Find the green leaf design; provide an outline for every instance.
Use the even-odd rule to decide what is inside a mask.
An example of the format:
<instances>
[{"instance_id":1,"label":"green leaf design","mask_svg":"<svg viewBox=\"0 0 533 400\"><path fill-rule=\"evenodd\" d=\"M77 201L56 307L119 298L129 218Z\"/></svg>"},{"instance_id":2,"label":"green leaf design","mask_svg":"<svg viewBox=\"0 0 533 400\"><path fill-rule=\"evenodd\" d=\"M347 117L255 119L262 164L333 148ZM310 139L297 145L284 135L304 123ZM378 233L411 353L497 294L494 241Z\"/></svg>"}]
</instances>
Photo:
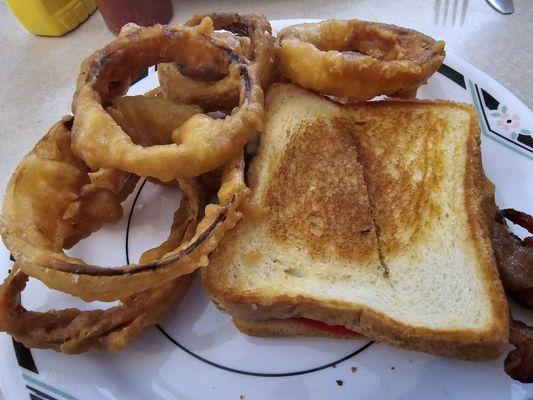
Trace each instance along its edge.
<instances>
[{"instance_id":1,"label":"green leaf design","mask_svg":"<svg viewBox=\"0 0 533 400\"><path fill-rule=\"evenodd\" d=\"M500 113L496 112L489 114L494 117L500 117L501 115Z\"/></svg>"},{"instance_id":2,"label":"green leaf design","mask_svg":"<svg viewBox=\"0 0 533 400\"><path fill-rule=\"evenodd\" d=\"M502 113L506 113L507 111L507 106L505 105L503 105L501 109Z\"/></svg>"}]
</instances>

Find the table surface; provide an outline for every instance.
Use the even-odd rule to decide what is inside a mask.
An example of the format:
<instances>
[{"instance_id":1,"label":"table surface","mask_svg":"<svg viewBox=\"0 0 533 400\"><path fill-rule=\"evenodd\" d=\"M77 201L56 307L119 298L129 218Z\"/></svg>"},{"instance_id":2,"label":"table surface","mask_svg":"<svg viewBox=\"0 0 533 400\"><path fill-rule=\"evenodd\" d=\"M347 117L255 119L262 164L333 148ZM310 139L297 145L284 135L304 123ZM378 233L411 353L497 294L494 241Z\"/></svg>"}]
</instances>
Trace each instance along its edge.
<instances>
[{"instance_id":1,"label":"table surface","mask_svg":"<svg viewBox=\"0 0 533 400\"><path fill-rule=\"evenodd\" d=\"M271 19L298 18L357 18L385 22L413 28L446 42L447 51L461 57L490 75L506 87L531 108L533 104L533 81L530 67L533 63L533 5L530 0L515 0L516 13L506 16L496 12L483 0L433 0L344 0L340 1L298 0L245 1L229 0L223 2L209 1L175 1L174 6L175 15L173 22L183 22L194 14L214 11L233 10L262 13ZM0 193L4 192L5 185L17 163L54 122L69 112L75 81L82 59L114 38L106 28L98 11L76 30L60 38L37 37L30 34L19 24L2 1L0 5L0 52L2 59L0 67L0 120L3 126L0 131ZM458 8L453 19L454 4Z\"/></svg>"}]
</instances>

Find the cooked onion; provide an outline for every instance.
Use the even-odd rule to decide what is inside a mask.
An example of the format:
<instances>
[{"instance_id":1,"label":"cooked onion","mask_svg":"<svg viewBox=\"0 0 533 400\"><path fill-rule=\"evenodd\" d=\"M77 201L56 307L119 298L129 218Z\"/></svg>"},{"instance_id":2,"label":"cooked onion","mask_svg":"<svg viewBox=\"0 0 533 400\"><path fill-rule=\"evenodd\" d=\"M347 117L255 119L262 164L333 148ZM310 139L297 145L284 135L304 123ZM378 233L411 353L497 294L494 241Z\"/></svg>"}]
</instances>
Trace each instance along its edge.
<instances>
[{"instance_id":1,"label":"cooked onion","mask_svg":"<svg viewBox=\"0 0 533 400\"><path fill-rule=\"evenodd\" d=\"M16 340L28 347L41 348L49 348L70 354L103 349L114 351L120 350L143 331L157 323L172 309L177 305L186 292L193 278L193 274L183 276L162 284L158 287L134 294L121 300L122 304L106 310L81 311L77 309L51 310L46 312L34 312L26 310L21 303L19 294L24 290L28 277L15 265L9 276L0 287L0 331L7 332ZM193 233L200 218L203 204L199 190L195 184L183 180L180 186L186 196L182 200L180 208L175 214L169 238L159 246L144 253L141 257L141 262L148 262L159 258L185 240L189 239Z\"/></svg>"},{"instance_id":2,"label":"cooked onion","mask_svg":"<svg viewBox=\"0 0 533 400\"><path fill-rule=\"evenodd\" d=\"M322 22L294 25L286 28L278 34L279 44L277 54L281 70L290 80L306 88L325 94L357 100L368 100L379 95L386 95L404 97L414 97L419 86L424 83L437 70L444 60L444 42L435 40L417 31L386 24L357 20L328 20Z\"/></svg>"},{"instance_id":3,"label":"cooked onion","mask_svg":"<svg viewBox=\"0 0 533 400\"><path fill-rule=\"evenodd\" d=\"M223 71L215 71L214 79L201 80L185 75L183 68L175 63L166 63L158 65L158 73L162 92L166 98L185 104L197 104L207 111L221 111L228 112L238 104L239 96L238 85L238 76L234 73L221 78ZM273 67L274 52L273 47L274 39L271 33L271 27L266 17L255 15L242 15L237 13L223 12L196 16L187 22L187 26L196 26L202 23L204 18L209 17L213 22L215 29L223 29L240 36L238 39L249 38L249 46L239 45L231 46L234 52L250 60L257 71L258 79L264 89L269 82ZM191 71L197 75L202 76L201 71Z\"/></svg>"},{"instance_id":4,"label":"cooked onion","mask_svg":"<svg viewBox=\"0 0 533 400\"><path fill-rule=\"evenodd\" d=\"M87 301L98 300L111 301L158 286L164 282L192 272L198 268L207 264L209 253L214 249L226 230L233 227L242 214L237 209L248 191L244 183L242 153L230 163L225 165L220 189L218 193L219 205L211 204L206 207L204 216L191 238L157 259L147 262L116 267L100 267L87 264L81 260L67 256L62 249L100 228L104 224L118 221L122 214L121 202L132 188L127 184L131 179L130 175L117 174L124 179L106 179L105 185L90 183L91 171L72 151L70 146L69 117L55 125L26 157L21 162L9 182L4 205L4 220L2 236L6 245L14 257L19 268L28 275L39 279L49 287L75 295ZM114 177L113 170L108 170L108 175Z\"/></svg>"},{"instance_id":5,"label":"cooked onion","mask_svg":"<svg viewBox=\"0 0 533 400\"><path fill-rule=\"evenodd\" d=\"M166 182L179 178L190 178L209 171L227 163L241 152L244 145L254 132L261 130L263 114L263 93L259 83L256 70L249 61L216 44L212 39L213 26L210 18L206 18L196 27L158 26L147 28L129 29L119 35L117 39L95 53L83 63L73 104L75 117L72 133L72 148L92 169L113 168ZM162 62L175 62L200 68L213 64L222 68L229 63L229 74L238 77L239 104L226 118L216 119L204 114L195 114L172 132L173 143L146 147L135 144L131 137L118 125L104 108L125 92L133 79L147 67Z\"/></svg>"}]
</instances>

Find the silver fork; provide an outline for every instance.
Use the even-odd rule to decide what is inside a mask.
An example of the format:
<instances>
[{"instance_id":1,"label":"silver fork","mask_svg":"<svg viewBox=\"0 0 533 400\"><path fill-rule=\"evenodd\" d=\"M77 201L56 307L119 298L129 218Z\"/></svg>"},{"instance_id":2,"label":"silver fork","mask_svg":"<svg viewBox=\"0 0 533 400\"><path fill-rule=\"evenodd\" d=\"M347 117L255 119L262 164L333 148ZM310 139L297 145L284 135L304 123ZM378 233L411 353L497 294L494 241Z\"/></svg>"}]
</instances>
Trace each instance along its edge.
<instances>
[{"instance_id":1,"label":"silver fork","mask_svg":"<svg viewBox=\"0 0 533 400\"><path fill-rule=\"evenodd\" d=\"M443 25L449 24L455 26L457 21L460 26L463 25L466 17L468 6L469 0L435 0L434 7L434 16L435 14L434 24L437 25L440 23ZM458 10L460 14L458 20Z\"/></svg>"}]
</instances>

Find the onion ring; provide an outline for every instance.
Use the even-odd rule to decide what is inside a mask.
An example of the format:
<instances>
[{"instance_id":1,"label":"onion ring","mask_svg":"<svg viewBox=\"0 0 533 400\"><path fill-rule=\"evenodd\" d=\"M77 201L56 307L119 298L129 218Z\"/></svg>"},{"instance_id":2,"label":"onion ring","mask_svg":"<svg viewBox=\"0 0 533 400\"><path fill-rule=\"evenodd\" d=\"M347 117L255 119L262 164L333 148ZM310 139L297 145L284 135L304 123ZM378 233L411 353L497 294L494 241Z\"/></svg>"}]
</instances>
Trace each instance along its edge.
<instances>
[{"instance_id":1,"label":"onion ring","mask_svg":"<svg viewBox=\"0 0 533 400\"><path fill-rule=\"evenodd\" d=\"M229 73L223 79L213 82L204 82L193 79L182 74L176 64L166 63L158 64L158 74L161 87L161 91L164 97L170 100L186 104L197 104L201 106L204 111L209 112L215 111L230 112L239 101L239 93L238 86L240 79L239 71L235 69L231 69Z\"/></svg>"},{"instance_id":2,"label":"onion ring","mask_svg":"<svg viewBox=\"0 0 533 400\"><path fill-rule=\"evenodd\" d=\"M251 14L241 14L234 12L221 12L212 14L196 15L184 24L193 27L201 24L203 19L207 17L213 21L214 29L219 29L226 30L235 34L250 38L251 54L246 57L252 61L257 68L259 81L264 89L270 83L274 62L274 46L275 40L272 34L272 28L267 18L263 15Z\"/></svg>"},{"instance_id":3,"label":"onion ring","mask_svg":"<svg viewBox=\"0 0 533 400\"><path fill-rule=\"evenodd\" d=\"M158 72L160 84L165 97L178 102L188 104L197 104L207 111L224 111L231 110L238 102L239 94L235 84L236 77L229 75L221 79L204 82L197 80L185 75L183 68L175 64L167 64L158 65ZM223 29L236 34L250 38L251 54L244 54L256 67L259 80L263 90L270 81L273 67L274 55L274 38L271 33L271 25L264 16L252 15L248 14L244 15L232 12L223 12L196 16L185 23L189 26L198 26L205 17L209 17L213 22L215 29ZM235 48L234 52L240 52Z\"/></svg>"},{"instance_id":4,"label":"onion ring","mask_svg":"<svg viewBox=\"0 0 533 400\"><path fill-rule=\"evenodd\" d=\"M62 250L67 242L73 244L71 237L84 237L98 229L104 223L116 222L120 218L122 211L120 203L123 198L123 190L97 189L87 198L82 190L89 185L90 169L73 154L70 145L69 118L65 118L53 127L49 132L21 162L9 182L4 205L2 236L7 247L24 273L40 280L49 287L77 296L87 301L97 300L112 301L158 286L164 282L192 272L208 262L207 256L216 246L226 230L232 229L242 214L237 210L249 190L244 183L242 153L231 162L224 166L221 186L218 192L219 204L211 204L206 207L204 216L191 239L154 261L117 267L97 267L66 255ZM82 215L87 223L82 226L78 223L78 215Z\"/></svg>"},{"instance_id":5,"label":"onion ring","mask_svg":"<svg viewBox=\"0 0 533 400\"><path fill-rule=\"evenodd\" d=\"M73 103L75 117L72 133L72 145L74 150L92 169L113 168L143 176L152 177L166 182L179 178L190 178L209 171L227 163L240 154L244 145L253 133L262 129L263 117L263 93L259 84L256 71L246 59L237 57L228 50L217 46L211 41L212 23L207 17L200 25L193 27L178 27L158 26L129 30L83 62ZM228 60L232 61L228 69L238 71L240 100L239 105L230 115L223 119L214 119L204 114L194 115L172 133L173 144L145 147L136 144L103 108L126 91L132 79L150 65L162 62L180 62L186 65L208 65L212 63L226 64Z\"/></svg>"},{"instance_id":6,"label":"onion ring","mask_svg":"<svg viewBox=\"0 0 533 400\"><path fill-rule=\"evenodd\" d=\"M149 97L145 95L141 96L125 96L118 99L110 106L106 110L114 120L128 135L131 139L133 143L144 146L162 145L172 143L172 133L176 127L180 126L194 115L202 113L201 107L192 105L178 104L161 97Z\"/></svg>"},{"instance_id":7,"label":"onion ring","mask_svg":"<svg viewBox=\"0 0 533 400\"><path fill-rule=\"evenodd\" d=\"M357 20L328 20L324 22L299 24L285 28L278 35L279 44L277 55L281 70L290 80L305 88L326 94L341 97L347 97L353 100L369 100L378 95L385 95L403 97L414 97L419 86L424 83L441 65L445 57L444 42L435 40L417 31L386 24Z\"/></svg>"},{"instance_id":8,"label":"onion ring","mask_svg":"<svg viewBox=\"0 0 533 400\"><path fill-rule=\"evenodd\" d=\"M132 192L138 179L137 177L120 171L103 169L95 172L89 170L83 161L78 158L72 153L70 145L70 127L72 123L72 117L65 117L50 129L49 133L37 143L33 150L25 157L17 168L6 190L3 220L2 233L22 237L28 242L43 242L48 248L56 250L70 247L81 239L99 229L104 224L117 222L122 216L121 202ZM7 245L9 238L4 236ZM23 197L17 197L20 192Z\"/></svg>"},{"instance_id":9,"label":"onion ring","mask_svg":"<svg viewBox=\"0 0 533 400\"><path fill-rule=\"evenodd\" d=\"M27 311L21 304L19 295L25 287L28 276L19 270L16 264L0 288L0 330L9 334L16 340L28 347L37 348L49 348L66 353L71 354L104 349L112 351L119 351L146 329L161 321L164 316L179 303L192 282L194 274L182 276L160 286L128 297L122 300L122 304L106 310L81 311L77 309L51 310L43 313ZM199 220L201 211L200 196L197 185L182 180L180 187L186 196L182 200L180 207L175 214L169 238L158 247L145 252L139 261L146 262L155 260L191 237Z\"/></svg>"},{"instance_id":10,"label":"onion ring","mask_svg":"<svg viewBox=\"0 0 533 400\"><path fill-rule=\"evenodd\" d=\"M199 105L206 112L220 111L228 114L239 102L239 91L240 75L238 70L225 65L223 70L218 70L213 65L209 70L205 68L195 69L173 63L160 63L157 68L161 95L165 98L181 104L190 104ZM240 58L249 54L250 43L245 43L242 37L237 40L230 32L214 32L213 36L218 38L222 35L225 39L224 47L228 48Z\"/></svg>"}]
</instances>

